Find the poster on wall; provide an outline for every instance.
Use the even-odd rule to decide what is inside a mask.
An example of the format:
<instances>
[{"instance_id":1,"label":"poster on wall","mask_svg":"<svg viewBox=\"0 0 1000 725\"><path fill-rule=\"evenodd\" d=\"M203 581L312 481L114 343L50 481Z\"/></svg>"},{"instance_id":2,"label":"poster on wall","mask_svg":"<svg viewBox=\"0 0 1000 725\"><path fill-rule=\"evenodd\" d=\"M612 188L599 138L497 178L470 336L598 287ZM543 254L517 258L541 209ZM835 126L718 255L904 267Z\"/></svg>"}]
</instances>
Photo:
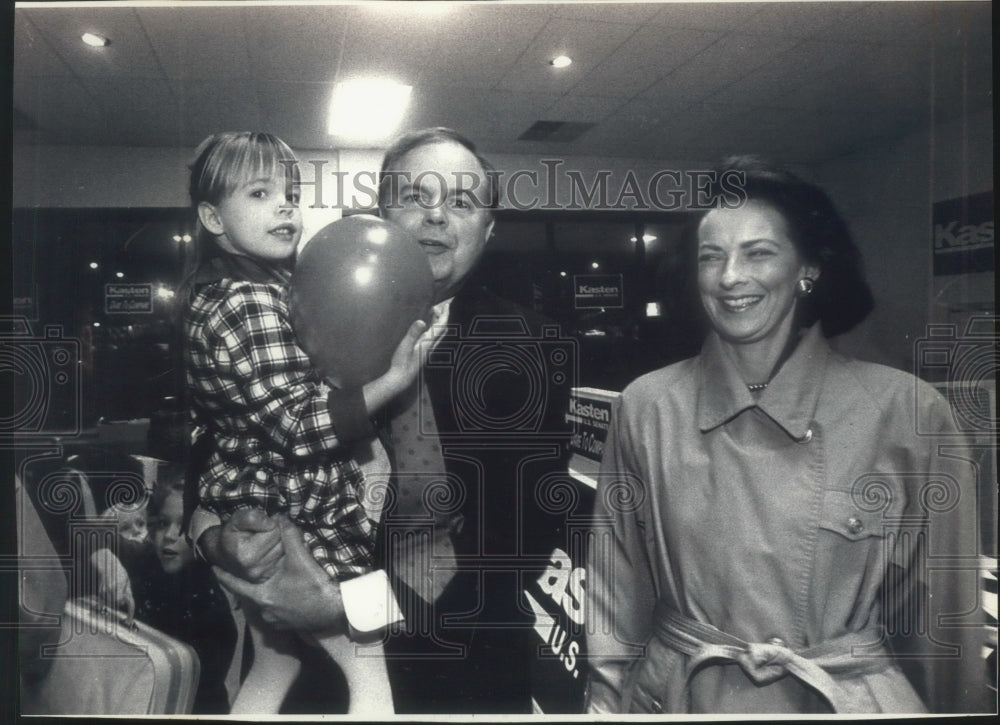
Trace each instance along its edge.
<instances>
[{"instance_id":1,"label":"poster on wall","mask_svg":"<svg viewBox=\"0 0 1000 725\"><path fill-rule=\"evenodd\" d=\"M989 191L935 203L933 207L933 275L953 275L995 271L994 214L993 192Z\"/></svg>"}]
</instances>

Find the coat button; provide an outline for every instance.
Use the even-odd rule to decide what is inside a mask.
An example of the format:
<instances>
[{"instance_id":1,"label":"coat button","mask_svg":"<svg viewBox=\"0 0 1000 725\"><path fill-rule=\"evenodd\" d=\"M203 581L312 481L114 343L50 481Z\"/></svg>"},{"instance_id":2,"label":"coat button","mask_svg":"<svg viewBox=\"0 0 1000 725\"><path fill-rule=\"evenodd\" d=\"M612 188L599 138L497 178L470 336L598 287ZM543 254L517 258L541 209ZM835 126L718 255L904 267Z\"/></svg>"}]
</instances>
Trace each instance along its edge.
<instances>
[{"instance_id":1,"label":"coat button","mask_svg":"<svg viewBox=\"0 0 1000 725\"><path fill-rule=\"evenodd\" d=\"M653 713L661 714L664 712L662 704L660 700L654 697L651 702L651 709Z\"/></svg>"},{"instance_id":2,"label":"coat button","mask_svg":"<svg viewBox=\"0 0 1000 725\"><path fill-rule=\"evenodd\" d=\"M861 532L864 528L864 524L861 519L856 516L851 515L847 521L848 528L852 533L857 534Z\"/></svg>"},{"instance_id":3,"label":"coat button","mask_svg":"<svg viewBox=\"0 0 1000 725\"><path fill-rule=\"evenodd\" d=\"M767 643L774 646L783 647L787 646L785 641L779 637L775 636L768 639Z\"/></svg>"},{"instance_id":4,"label":"coat button","mask_svg":"<svg viewBox=\"0 0 1000 725\"><path fill-rule=\"evenodd\" d=\"M811 441L813 437L813 432L811 428L809 428L802 437L798 439L798 442L803 443L807 443Z\"/></svg>"}]
</instances>

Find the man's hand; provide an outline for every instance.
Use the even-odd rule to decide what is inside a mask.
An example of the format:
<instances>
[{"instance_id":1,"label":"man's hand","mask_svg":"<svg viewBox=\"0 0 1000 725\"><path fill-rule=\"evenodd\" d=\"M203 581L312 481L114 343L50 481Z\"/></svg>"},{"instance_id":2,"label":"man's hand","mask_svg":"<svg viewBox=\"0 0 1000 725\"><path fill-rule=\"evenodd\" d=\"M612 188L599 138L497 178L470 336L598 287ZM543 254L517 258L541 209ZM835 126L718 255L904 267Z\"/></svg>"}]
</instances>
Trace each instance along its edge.
<instances>
[{"instance_id":1,"label":"man's hand","mask_svg":"<svg viewBox=\"0 0 1000 725\"><path fill-rule=\"evenodd\" d=\"M215 565L240 578L252 582L263 582L275 573L284 553L279 524L276 517L269 517L260 509L240 509L224 525L211 527L204 532L198 542L206 558Z\"/></svg>"},{"instance_id":2,"label":"man's hand","mask_svg":"<svg viewBox=\"0 0 1000 725\"><path fill-rule=\"evenodd\" d=\"M284 553L270 577L258 583L253 583L237 577L218 567L213 567L218 580L236 595L250 601L258 607L264 620L277 628L322 633L342 633L346 631L346 623L339 585L331 579L315 560L306 547L301 532L284 514L271 517L276 523Z\"/></svg>"}]
</instances>

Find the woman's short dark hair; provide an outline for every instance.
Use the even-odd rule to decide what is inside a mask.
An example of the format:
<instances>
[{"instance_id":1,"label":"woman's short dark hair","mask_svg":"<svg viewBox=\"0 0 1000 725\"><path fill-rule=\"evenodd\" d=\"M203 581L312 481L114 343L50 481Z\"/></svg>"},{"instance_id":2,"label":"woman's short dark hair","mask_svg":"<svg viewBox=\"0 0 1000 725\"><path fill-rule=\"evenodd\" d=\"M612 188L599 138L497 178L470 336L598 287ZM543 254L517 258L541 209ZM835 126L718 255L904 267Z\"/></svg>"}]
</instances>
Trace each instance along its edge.
<instances>
[{"instance_id":1,"label":"woman's short dark hair","mask_svg":"<svg viewBox=\"0 0 1000 725\"><path fill-rule=\"evenodd\" d=\"M401 136L386 150L379 175L378 203L380 210L384 211L393 200L393 196L398 192L398 183L392 183L395 177L391 172L396 170L405 155L417 148L438 143L457 143L473 154L485 172L486 197L483 203L488 210L495 210L499 205L499 185L495 168L477 149L473 142L455 130L445 127L431 127L410 132Z\"/></svg>"},{"instance_id":2,"label":"woman's short dark hair","mask_svg":"<svg viewBox=\"0 0 1000 725\"><path fill-rule=\"evenodd\" d=\"M724 159L719 172L736 172L746 200L757 200L771 205L784 216L795 247L806 261L821 270L813 291L799 306L800 324L810 325L819 320L826 338L846 332L862 321L874 307L873 295L864 275L862 258L844 221L825 192L817 186L784 169L774 166L755 156L735 156Z\"/></svg>"}]
</instances>

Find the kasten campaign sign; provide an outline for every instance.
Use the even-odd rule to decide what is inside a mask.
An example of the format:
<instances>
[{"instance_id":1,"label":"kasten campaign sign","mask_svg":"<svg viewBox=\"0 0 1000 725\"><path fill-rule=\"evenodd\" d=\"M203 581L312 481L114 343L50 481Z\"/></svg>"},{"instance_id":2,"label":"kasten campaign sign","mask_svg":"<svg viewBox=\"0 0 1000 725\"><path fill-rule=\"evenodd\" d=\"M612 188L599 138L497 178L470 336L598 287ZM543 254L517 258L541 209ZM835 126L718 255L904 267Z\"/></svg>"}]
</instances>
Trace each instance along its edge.
<instances>
[{"instance_id":1,"label":"kasten campaign sign","mask_svg":"<svg viewBox=\"0 0 1000 725\"><path fill-rule=\"evenodd\" d=\"M110 283L105 285L105 314L124 314L139 313L148 314L153 312L152 291L152 284L144 284Z\"/></svg>"},{"instance_id":2,"label":"kasten campaign sign","mask_svg":"<svg viewBox=\"0 0 1000 725\"><path fill-rule=\"evenodd\" d=\"M576 309L603 308L623 308L623 289L622 274L610 274L608 275L574 275L574 303Z\"/></svg>"},{"instance_id":3,"label":"kasten campaign sign","mask_svg":"<svg viewBox=\"0 0 1000 725\"><path fill-rule=\"evenodd\" d=\"M946 275L993 271L995 267L993 192L991 191L935 203L933 207L933 275Z\"/></svg>"},{"instance_id":4,"label":"kasten campaign sign","mask_svg":"<svg viewBox=\"0 0 1000 725\"><path fill-rule=\"evenodd\" d=\"M570 449L574 457L581 456L595 463L599 463L603 452L603 447L611 419L612 404L619 394L614 392L591 388L581 387L571 390L569 410L566 416L567 422L571 423L573 432L570 442Z\"/></svg>"},{"instance_id":5,"label":"kasten campaign sign","mask_svg":"<svg viewBox=\"0 0 1000 725\"><path fill-rule=\"evenodd\" d=\"M536 657L532 659L532 694L536 713L576 713L581 711L587 675L585 637L585 555L589 539L595 532L593 510L600 456L610 420L612 403L619 396L618 392L582 387L572 389L566 420L572 423L573 435L570 444L569 476L549 476L538 482L537 497L549 518L535 519L546 530L553 544L541 575L527 582L523 591L524 605L534 618Z\"/></svg>"}]
</instances>

